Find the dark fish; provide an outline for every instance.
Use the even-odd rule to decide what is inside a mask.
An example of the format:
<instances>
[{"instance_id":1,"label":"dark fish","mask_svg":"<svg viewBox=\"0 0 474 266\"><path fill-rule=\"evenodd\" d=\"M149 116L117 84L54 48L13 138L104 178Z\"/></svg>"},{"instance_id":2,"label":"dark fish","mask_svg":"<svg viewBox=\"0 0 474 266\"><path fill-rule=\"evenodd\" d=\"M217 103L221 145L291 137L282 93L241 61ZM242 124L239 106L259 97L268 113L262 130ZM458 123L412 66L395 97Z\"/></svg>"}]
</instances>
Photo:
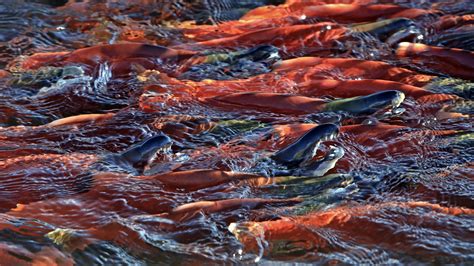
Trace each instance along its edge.
<instances>
[{"instance_id":1,"label":"dark fish","mask_svg":"<svg viewBox=\"0 0 474 266\"><path fill-rule=\"evenodd\" d=\"M112 155L105 158L104 161L112 163L119 166L124 169L136 169L141 173L143 169L150 160L152 160L156 153L160 150L164 149L169 148L172 143L172 141L168 136L164 135L159 135L151 138L117 155L117 154Z\"/></svg>"},{"instance_id":2,"label":"dark fish","mask_svg":"<svg viewBox=\"0 0 474 266\"><path fill-rule=\"evenodd\" d=\"M427 85L423 88L437 93L454 94L467 99L474 100L474 82L466 80L454 78L448 78L440 77L433 80Z\"/></svg>"},{"instance_id":3,"label":"dark fish","mask_svg":"<svg viewBox=\"0 0 474 266\"><path fill-rule=\"evenodd\" d=\"M316 127L305 134L296 141L288 146L272 155L271 158L277 162L289 166L295 166L305 162L312 158L315 154L321 142L327 140L334 139L338 134L339 130L337 125L333 124L323 124Z\"/></svg>"},{"instance_id":4,"label":"dark fish","mask_svg":"<svg viewBox=\"0 0 474 266\"><path fill-rule=\"evenodd\" d=\"M366 33L371 35L382 41L386 41L389 37L398 32L405 29L416 26L412 20L405 18L395 18L393 19L388 19L371 23L360 24L354 25L351 27L353 31Z\"/></svg>"},{"instance_id":5,"label":"dark fish","mask_svg":"<svg viewBox=\"0 0 474 266\"><path fill-rule=\"evenodd\" d=\"M387 107L392 108L397 108L402 103L405 98L404 93L396 90L390 90L388 91L383 91L364 96L359 96L351 98L337 100L327 103L324 111L335 111L333 112L341 111L356 115L367 114L371 114Z\"/></svg>"},{"instance_id":6,"label":"dark fish","mask_svg":"<svg viewBox=\"0 0 474 266\"><path fill-rule=\"evenodd\" d=\"M180 75L179 79L187 79L197 81L205 79L223 80L249 78L249 77L270 72L274 63L281 59L277 48L271 45L260 45L252 48L233 52L208 54L203 62L204 63L194 65L187 70L187 71Z\"/></svg>"},{"instance_id":7,"label":"dark fish","mask_svg":"<svg viewBox=\"0 0 474 266\"><path fill-rule=\"evenodd\" d=\"M466 26L452 30L446 31L439 34L435 35L429 43L431 45L447 47L452 48L459 48L465 50L474 51L474 26L468 25L470 26Z\"/></svg>"},{"instance_id":8,"label":"dark fish","mask_svg":"<svg viewBox=\"0 0 474 266\"><path fill-rule=\"evenodd\" d=\"M278 60L280 59L279 52L278 48L274 46L270 45L261 45L254 47L237 54L236 54L235 58L238 59L246 58L247 59L256 62L263 62L261 61L267 62L270 64L272 64Z\"/></svg>"}]
</instances>

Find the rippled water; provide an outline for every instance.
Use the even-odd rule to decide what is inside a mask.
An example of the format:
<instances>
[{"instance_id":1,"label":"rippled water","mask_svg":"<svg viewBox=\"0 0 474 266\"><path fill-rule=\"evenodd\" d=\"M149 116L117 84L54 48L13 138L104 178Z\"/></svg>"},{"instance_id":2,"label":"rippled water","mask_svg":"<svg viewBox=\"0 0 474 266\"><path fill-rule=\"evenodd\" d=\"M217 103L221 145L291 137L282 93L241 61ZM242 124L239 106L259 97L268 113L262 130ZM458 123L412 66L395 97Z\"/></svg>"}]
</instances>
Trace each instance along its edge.
<instances>
[{"instance_id":1,"label":"rippled water","mask_svg":"<svg viewBox=\"0 0 474 266\"><path fill-rule=\"evenodd\" d=\"M226 0L122 1L6 1L0 4L0 265L17 265L43 263L50 265L155 264L289 262L359 264L472 264L474 260L474 177L473 122L474 56L473 5L468 1L288 1L263 0L243 1ZM322 140L316 153L282 152L301 137L329 122L340 132ZM452 49L426 56L400 55L405 41ZM344 99L389 90L403 91L377 106L374 97L358 103ZM309 172L310 166L320 159L334 164L326 170ZM287 162L280 158L291 155L296 158ZM300 157L316 158L300 163Z\"/></svg>"}]
</instances>

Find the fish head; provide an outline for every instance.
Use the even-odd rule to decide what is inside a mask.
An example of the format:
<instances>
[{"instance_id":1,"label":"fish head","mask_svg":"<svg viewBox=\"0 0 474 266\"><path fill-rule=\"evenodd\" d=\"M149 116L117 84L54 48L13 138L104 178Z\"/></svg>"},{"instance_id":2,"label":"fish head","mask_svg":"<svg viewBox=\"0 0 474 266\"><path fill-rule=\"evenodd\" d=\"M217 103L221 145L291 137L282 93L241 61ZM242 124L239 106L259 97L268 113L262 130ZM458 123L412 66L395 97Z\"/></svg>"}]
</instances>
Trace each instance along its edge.
<instances>
[{"instance_id":1,"label":"fish head","mask_svg":"<svg viewBox=\"0 0 474 266\"><path fill-rule=\"evenodd\" d=\"M122 168L129 168L131 167L137 169L141 172L145 166L149 164L155 157L158 152L167 152L171 148L172 142L171 138L165 135L156 135L134 146L122 153L117 155L112 156L111 158L115 158L113 161L117 164L122 166Z\"/></svg>"},{"instance_id":2,"label":"fish head","mask_svg":"<svg viewBox=\"0 0 474 266\"><path fill-rule=\"evenodd\" d=\"M329 146L329 150L323 158L319 160L311 162L305 165L301 165L300 168L296 169L294 175L299 176L321 177L325 174L330 170L335 167L337 161L343 157L345 153L343 148L338 146Z\"/></svg>"},{"instance_id":3,"label":"fish head","mask_svg":"<svg viewBox=\"0 0 474 266\"><path fill-rule=\"evenodd\" d=\"M254 47L247 50L241 53L237 56L238 59L242 59L244 58L254 62L266 62L270 64L271 65L275 62L281 59L280 57L278 48L274 46L270 45L261 45Z\"/></svg>"},{"instance_id":4,"label":"fish head","mask_svg":"<svg viewBox=\"0 0 474 266\"><path fill-rule=\"evenodd\" d=\"M333 140L338 136L339 130L338 126L334 124L322 124L310 130L297 140L281 150L275 153L272 157L275 161L281 164L288 166L296 166L306 162L310 159L314 157L319 147L320 143L324 141Z\"/></svg>"}]
</instances>

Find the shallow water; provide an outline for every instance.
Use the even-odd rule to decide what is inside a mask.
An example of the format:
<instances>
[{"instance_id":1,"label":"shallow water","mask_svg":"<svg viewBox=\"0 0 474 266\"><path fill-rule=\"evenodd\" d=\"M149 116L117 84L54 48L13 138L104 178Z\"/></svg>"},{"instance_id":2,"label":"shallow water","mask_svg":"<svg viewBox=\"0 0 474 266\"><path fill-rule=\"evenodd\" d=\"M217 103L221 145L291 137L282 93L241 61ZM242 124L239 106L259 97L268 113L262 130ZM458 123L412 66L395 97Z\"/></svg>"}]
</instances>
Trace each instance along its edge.
<instances>
[{"instance_id":1,"label":"shallow water","mask_svg":"<svg viewBox=\"0 0 474 266\"><path fill-rule=\"evenodd\" d=\"M285 1L260 0L254 1L213 0L199 1L69 1L6 1L0 3L0 254L1 263L16 265L40 263L92 265L115 264L261 263L265 264L286 262L368 264L471 264L474 260L474 186L472 96L474 81L450 68L444 71L432 63L439 58L416 60L395 55L396 44L405 41L472 51L473 38L472 21L441 30L436 23L446 16L472 15L474 10L469 1L311 1L302 6L309 7L328 3L395 4L402 7L437 11L412 19L411 29L397 35L381 36L354 30L354 24L378 20L337 17L304 17L295 9L288 16L265 13L264 17L236 21L255 8L281 4ZM271 159L274 153L290 144L316 125L324 123L337 123L340 133L335 139L323 141L314 157L321 159L334 146L343 148L344 154L323 177L281 175L290 170ZM382 109L368 115L305 109L300 102L286 104L264 97L251 103L251 95L224 98L233 93L259 92L301 95L329 101L363 95L353 81L360 81L363 88L406 90L404 102L394 110ZM263 177L258 180L236 180L194 187L185 182L199 177L192 172L173 178L184 180L184 186L174 186L154 176L199 169L252 173ZM87 47L120 43L142 43L189 51L183 58L164 56L159 49L150 48L137 57L132 46L62 57L33 59L36 53L81 51ZM171 138L171 145L165 145L144 161L130 163L120 154L161 133ZM344 65L330 61L292 66L291 71L276 70L282 61L304 56L355 59ZM179 212L173 209L188 203L241 198L242 203L214 211L202 208ZM305 26L316 27L274 36L264 32L231 41L215 41L263 30ZM103 114L98 118L56 124L60 119L85 114ZM266 57L250 49L272 44L278 52ZM390 63L385 70L381 64L367 72L361 71L368 60ZM324 82L338 82L335 90L316 90ZM243 203L245 199L266 199L266 204ZM424 97L409 90L419 90L405 85L421 87ZM289 201L270 202L276 199L293 199ZM472 69L474 65L464 65L459 68ZM299 14L296 23L291 14Z\"/></svg>"}]
</instances>

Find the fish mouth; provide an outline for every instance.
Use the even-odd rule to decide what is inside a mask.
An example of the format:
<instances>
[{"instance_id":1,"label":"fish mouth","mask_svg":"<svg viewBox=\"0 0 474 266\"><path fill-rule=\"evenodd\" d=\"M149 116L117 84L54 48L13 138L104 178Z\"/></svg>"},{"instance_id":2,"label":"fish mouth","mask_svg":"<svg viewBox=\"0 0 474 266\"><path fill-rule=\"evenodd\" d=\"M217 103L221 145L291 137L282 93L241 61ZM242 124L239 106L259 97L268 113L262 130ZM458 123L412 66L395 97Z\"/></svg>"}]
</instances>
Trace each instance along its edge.
<instances>
[{"instance_id":1,"label":"fish mouth","mask_svg":"<svg viewBox=\"0 0 474 266\"><path fill-rule=\"evenodd\" d=\"M335 167L336 163L344 156L345 152L343 148L338 146L333 146L331 145L328 152L326 154L322 159L312 162L310 162L306 165L301 165L301 168L297 169L294 174L296 176L302 176L319 177L323 176L330 170Z\"/></svg>"},{"instance_id":2,"label":"fish mouth","mask_svg":"<svg viewBox=\"0 0 474 266\"><path fill-rule=\"evenodd\" d=\"M393 91L397 94L393 97L392 103L393 104L391 104L393 108L398 108L405 99L405 94L403 92L397 91Z\"/></svg>"},{"instance_id":3,"label":"fish mouth","mask_svg":"<svg viewBox=\"0 0 474 266\"><path fill-rule=\"evenodd\" d=\"M157 152L162 151L168 151L171 147L172 141L168 136L164 135L158 135L153 137L152 137L141 143L137 146L126 151L123 156L132 158L133 157L132 161L138 160L149 159L154 156Z\"/></svg>"},{"instance_id":4,"label":"fish mouth","mask_svg":"<svg viewBox=\"0 0 474 266\"><path fill-rule=\"evenodd\" d=\"M280 55L279 55L278 51L273 51L275 52L270 53L267 58L268 59L277 59L277 60L281 59Z\"/></svg>"},{"instance_id":5,"label":"fish mouth","mask_svg":"<svg viewBox=\"0 0 474 266\"><path fill-rule=\"evenodd\" d=\"M393 94L391 102L388 106L383 106L378 110L373 113L375 113L374 115L378 117L380 119L384 117L388 117L392 115L398 115L404 112L406 110L403 108L399 108L405 99L405 94L402 92L398 91L394 91L394 96Z\"/></svg>"},{"instance_id":6,"label":"fish mouth","mask_svg":"<svg viewBox=\"0 0 474 266\"><path fill-rule=\"evenodd\" d=\"M142 173L145 167L151 163L156 157L158 153L168 153L170 150L173 142L168 136L164 135L156 135L138 144L119 154L115 154L107 157L105 161L110 163L113 165L118 166L121 170L130 171L134 173Z\"/></svg>"},{"instance_id":7,"label":"fish mouth","mask_svg":"<svg viewBox=\"0 0 474 266\"><path fill-rule=\"evenodd\" d=\"M254 47L247 50L236 55L235 58L237 59L241 59L245 58L250 60L254 62L257 62L277 60L281 59L280 57L278 48L274 46L270 45L260 45L255 47Z\"/></svg>"},{"instance_id":8,"label":"fish mouth","mask_svg":"<svg viewBox=\"0 0 474 266\"><path fill-rule=\"evenodd\" d=\"M343 157L345 153L344 149L342 147L336 146L330 146L330 150L325 157L324 160L337 160Z\"/></svg>"},{"instance_id":9,"label":"fish mouth","mask_svg":"<svg viewBox=\"0 0 474 266\"><path fill-rule=\"evenodd\" d=\"M389 37L384 42L393 47L399 43L406 41L413 42L418 42L424 39L423 35L419 29L415 26L410 26L406 28L398 31L394 33Z\"/></svg>"},{"instance_id":10,"label":"fish mouth","mask_svg":"<svg viewBox=\"0 0 474 266\"><path fill-rule=\"evenodd\" d=\"M275 154L270 157L276 162L286 166L291 167L297 166L305 163L309 160L314 157L322 141L334 140L338 136L339 130L338 126L334 124L322 124L310 130L297 140L286 147L275 153Z\"/></svg>"},{"instance_id":11,"label":"fish mouth","mask_svg":"<svg viewBox=\"0 0 474 266\"><path fill-rule=\"evenodd\" d=\"M208 54L204 63L205 64L219 65L226 64L235 64L241 60L246 60L251 61L255 63L260 62L266 62L270 63L275 62L281 59L278 48L274 46L270 45L259 45L254 47L242 50L231 52L224 53L226 52Z\"/></svg>"},{"instance_id":12,"label":"fish mouth","mask_svg":"<svg viewBox=\"0 0 474 266\"><path fill-rule=\"evenodd\" d=\"M371 94L364 96L359 96L351 98L335 100L330 102L326 104L324 111L341 112L345 112L354 115L366 115L374 113L383 110L388 109L392 110L398 108L405 99L405 95L403 92L395 90L388 90Z\"/></svg>"}]
</instances>

